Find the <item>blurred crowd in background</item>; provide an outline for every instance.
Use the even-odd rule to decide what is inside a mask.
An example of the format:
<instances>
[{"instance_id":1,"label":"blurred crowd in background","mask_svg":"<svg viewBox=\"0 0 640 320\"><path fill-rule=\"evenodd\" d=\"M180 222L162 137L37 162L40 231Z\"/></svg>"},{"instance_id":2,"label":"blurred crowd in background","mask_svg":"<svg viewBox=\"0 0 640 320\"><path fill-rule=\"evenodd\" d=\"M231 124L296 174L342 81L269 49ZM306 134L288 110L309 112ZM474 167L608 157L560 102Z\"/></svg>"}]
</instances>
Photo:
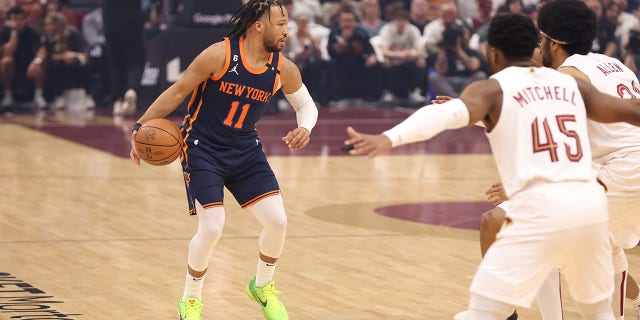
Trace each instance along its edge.
<instances>
[{"instance_id":1,"label":"blurred crowd in background","mask_svg":"<svg viewBox=\"0 0 640 320\"><path fill-rule=\"evenodd\" d=\"M363 105L420 107L436 95L457 96L470 82L490 76L484 56L488 24L495 15L505 12L519 13L528 16L535 22L538 8L549 0L328 0L283 0L290 17L288 38L284 54L298 65L310 93L320 106L354 106ZM147 57L146 44L180 22L181 13L201 0L0 0L0 66L2 94L0 108L81 108L110 107L115 115L127 115L136 111L136 97ZM637 0L586 0L587 5L596 13L599 23L598 37L593 44L592 51L618 58L637 73L640 69L640 13ZM247 0L237 0L237 7ZM221 40L212 38L209 43Z\"/></svg>"}]
</instances>

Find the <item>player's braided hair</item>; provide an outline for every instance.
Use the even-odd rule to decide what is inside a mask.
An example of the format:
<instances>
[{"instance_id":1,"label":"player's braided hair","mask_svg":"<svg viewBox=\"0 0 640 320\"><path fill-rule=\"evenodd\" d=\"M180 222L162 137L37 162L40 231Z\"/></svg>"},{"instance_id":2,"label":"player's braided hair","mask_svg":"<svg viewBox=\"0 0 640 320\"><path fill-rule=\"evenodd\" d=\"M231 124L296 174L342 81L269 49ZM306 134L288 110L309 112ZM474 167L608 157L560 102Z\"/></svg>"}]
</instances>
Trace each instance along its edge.
<instances>
[{"instance_id":1,"label":"player's braided hair","mask_svg":"<svg viewBox=\"0 0 640 320\"><path fill-rule=\"evenodd\" d=\"M507 59L517 59L530 60L534 50L538 45L538 31L531 19L523 15L517 14L500 14L492 19L489 29L487 43L492 47L500 49Z\"/></svg>"},{"instance_id":2,"label":"player's braided hair","mask_svg":"<svg viewBox=\"0 0 640 320\"><path fill-rule=\"evenodd\" d=\"M590 52L593 41L597 34L597 23L595 14L582 0L555 0L547 3L540 9L538 17L538 25L541 31L552 38L566 43L567 44L560 43L564 49L569 54L586 54Z\"/></svg>"},{"instance_id":3,"label":"player's braided hair","mask_svg":"<svg viewBox=\"0 0 640 320\"><path fill-rule=\"evenodd\" d=\"M234 14L230 20L230 22L234 27L228 35L229 38L234 38L245 34L250 25L257 21L266 12L270 16L270 8L273 6L279 6L282 12L284 9L283 4L278 0L251 0L244 5Z\"/></svg>"}]
</instances>

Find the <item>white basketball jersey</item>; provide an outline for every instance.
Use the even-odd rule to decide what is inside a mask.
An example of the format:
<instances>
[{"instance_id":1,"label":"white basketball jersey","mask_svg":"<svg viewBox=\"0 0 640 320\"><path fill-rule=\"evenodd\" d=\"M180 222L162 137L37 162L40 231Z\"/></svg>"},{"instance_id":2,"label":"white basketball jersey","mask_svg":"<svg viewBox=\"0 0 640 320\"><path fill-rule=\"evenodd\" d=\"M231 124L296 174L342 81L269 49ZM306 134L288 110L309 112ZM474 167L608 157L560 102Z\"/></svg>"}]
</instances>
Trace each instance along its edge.
<instances>
[{"instance_id":1,"label":"white basketball jersey","mask_svg":"<svg viewBox=\"0 0 640 320\"><path fill-rule=\"evenodd\" d=\"M607 94L625 99L640 98L640 82L634 73L619 60L600 54L590 53L586 55L574 54L565 60L562 66L573 67L584 73L598 90ZM588 120L588 127L594 161L598 163L605 161L609 157L602 157L617 151L625 152L633 150L640 150L640 128L624 122L606 124Z\"/></svg>"},{"instance_id":2,"label":"white basketball jersey","mask_svg":"<svg viewBox=\"0 0 640 320\"><path fill-rule=\"evenodd\" d=\"M497 123L491 132L487 134L504 188L508 196L515 194L530 183L542 182L577 181L591 181L594 177L591 168L591 152L588 139L585 106L576 82L572 77L549 68L509 67L490 77L498 81L503 93L502 109Z\"/></svg>"}]
</instances>

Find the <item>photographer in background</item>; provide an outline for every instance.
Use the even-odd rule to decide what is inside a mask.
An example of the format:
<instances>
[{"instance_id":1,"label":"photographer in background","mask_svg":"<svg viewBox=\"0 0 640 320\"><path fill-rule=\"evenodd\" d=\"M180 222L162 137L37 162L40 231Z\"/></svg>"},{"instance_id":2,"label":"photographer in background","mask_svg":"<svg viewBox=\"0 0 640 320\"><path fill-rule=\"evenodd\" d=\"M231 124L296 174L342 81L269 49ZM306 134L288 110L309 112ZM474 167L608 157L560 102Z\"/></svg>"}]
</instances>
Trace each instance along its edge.
<instances>
[{"instance_id":1,"label":"photographer in background","mask_svg":"<svg viewBox=\"0 0 640 320\"><path fill-rule=\"evenodd\" d=\"M429 73L429 81L435 94L453 97L458 97L461 91L469 84L477 80L487 79L487 75L484 71L484 60L479 52L468 47L470 35L470 30L463 24L451 23L446 25L442 36L442 40L438 45L434 66L434 72Z\"/></svg>"}]
</instances>

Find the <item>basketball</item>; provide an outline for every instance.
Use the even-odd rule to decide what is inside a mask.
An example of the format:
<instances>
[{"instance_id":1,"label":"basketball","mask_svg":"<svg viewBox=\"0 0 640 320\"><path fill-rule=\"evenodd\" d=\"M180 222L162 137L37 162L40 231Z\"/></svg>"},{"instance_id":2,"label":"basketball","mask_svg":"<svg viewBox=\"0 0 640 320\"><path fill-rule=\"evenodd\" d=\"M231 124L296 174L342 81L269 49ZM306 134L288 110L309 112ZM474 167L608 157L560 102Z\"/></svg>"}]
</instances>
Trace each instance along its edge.
<instances>
[{"instance_id":1,"label":"basketball","mask_svg":"<svg viewBox=\"0 0 640 320\"><path fill-rule=\"evenodd\" d=\"M161 118L147 120L139 129L134 138L134 144L137 154L143 161L156 166L166 165L174 161L180 155L182 147L182 140L178 126L169 120Z\"/></svg>"}]
</instances>

